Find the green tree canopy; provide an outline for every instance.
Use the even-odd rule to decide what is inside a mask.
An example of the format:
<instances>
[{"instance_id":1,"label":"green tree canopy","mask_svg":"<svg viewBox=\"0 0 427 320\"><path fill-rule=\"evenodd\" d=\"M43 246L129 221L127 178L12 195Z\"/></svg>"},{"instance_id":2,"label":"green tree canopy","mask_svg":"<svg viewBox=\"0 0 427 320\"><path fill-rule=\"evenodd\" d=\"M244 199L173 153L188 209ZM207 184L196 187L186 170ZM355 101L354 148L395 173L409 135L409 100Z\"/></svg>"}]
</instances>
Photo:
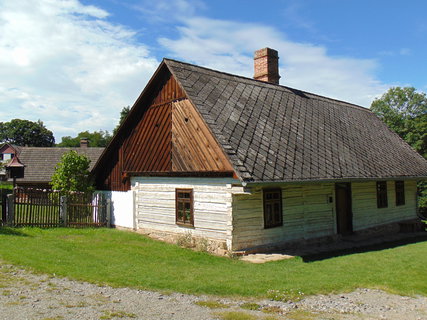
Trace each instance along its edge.
<instances>
[{"instance_id":1,"label":"green tree canopy","mask_svg":"<svg viewBox=\"0 0 427 320\"><path fill-rule=\"evenodd\" d=\"M371 105L371 110L375 113L387 124L389 128L393 130L423 156L427 159L427 97L425 93L417 92L415 88L411 87L392 87L380 98L375 100ZM427 182L418 182L418 190L419 198L418 205L422 214L427 216Z\"/></svg>"},{"instance_id":2,"label":"green tree canopy","mask_svg":"<svg viewBox=\"0 0 427 320\"><path fill-rule=\"evenodd\" d=\"M128 107L123 107L120 113L120 119L118 124L114 130L113 129L113 134L117 134L116 133L118 129L125 119L129 113L130 111L130 106L126 106Z\"/></svg>"},{"instance_id":3,"label":"green tree canopy","mask_svg":"<svg viewBox=\"0 0 427 320\"><path fill-rule=\"evenodd\" d=\"M89 147L106 147L111 139L112 137L108 131L104 131L96 131L92 132L87 131L81 132L76 137L66 136L61 138L61 143L57 144L58 147L80 147L80 140L83 138L87 138L89 141Z\"/></svg>"},{"instance_id":4,"label":"green tree canopy","mask_svg":"<svg viewBox=\"0 0 427 320\"><path fill-rule=\"evenodd\" d=\"M55 144L55 140L52 132L45 127L42 121L33 122L28 120L14 119L9 122L0 122L0 143L8 143L15 144L21 146L44 147L51 147Z\"/></svg>"},{"instance_id":5,"label":"green tree canopy","mask_svg":"<svg viewBox=\"0 0 427 320\"><path fill-rule=\"evenodd\" d=\"M371 110L376 114L394 131L412 146L416 150L427 159L427 97L425 93L417 92L415 88L411 87L392 87L382 97L374 100L371 105Z\"/></svg>"},{"instance_id":6,"label":"green tree canopy","mask_svg":"<svg viewBox=\"0 0 427 320\"><path fill-rule=\"evenodd\" d=\"M63 155L60 162L57 165L51 180L52 188L64 192L70 192L75 191L84 192L93 191L93 184L91 179L89 169L90 161L85 155L79 155L76 151L72 150Z\"/></svg>"}]
</instances>

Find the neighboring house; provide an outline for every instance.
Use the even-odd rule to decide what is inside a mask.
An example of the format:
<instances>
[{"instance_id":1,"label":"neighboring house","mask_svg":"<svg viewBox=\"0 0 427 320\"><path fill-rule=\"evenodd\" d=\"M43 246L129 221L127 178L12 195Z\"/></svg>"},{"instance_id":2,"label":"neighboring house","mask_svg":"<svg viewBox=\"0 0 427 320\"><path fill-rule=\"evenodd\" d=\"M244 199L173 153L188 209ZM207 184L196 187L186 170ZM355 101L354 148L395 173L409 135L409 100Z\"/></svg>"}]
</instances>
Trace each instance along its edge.
<instances>
[{"instance_id":1,"label":"neighboring house","mask_svg":"<svg viewBox=\"0 0 427 320\"><path fill-rule=\"evenodd\" d=\"M63 154L71 150L75 150L80 154L87 156L91 161L90 166L90 170L91 170L104 150L104 148L88 147L88 142L85 140L81 142L81 146L77 148L36 147L20 147L16 148L17 152L14 156L18 156L20 162L24 167L24 177L15 179L17 186L22 187L40 188L43 189L50 188L51 178L55 170L56 165L60 162Z\"/></svg>"},{"instance_id":2,"label":"neighboring house","mask_svg":"<svg viewBox=\"0 0 427 320\"><path fill-rule=\"evenodd\" d=\"M147 233L168 237L190 233L194 238L206 238L213 244L234 251L258 248L317 238L326 238L367 230L396 230L399 222L416 222L416 181L427 177L427 162L367 108L279 85L278 60L277 51L266 48L255 52L255 80L168 59L164 59L134 105L126 119L94 168L98 189L124 192L130 190L134 195L133 227Z\"/></svg>"},{"instance_id":3,"label":"neighboring house","mask_svg":"<svg viewBox=\"0 0 427 320\"><path fill-rule=\"evenodd\" d=\"M20 147L12 144L7 143L0 147L0 161L2 165L0 169L0 180L5 180L6 178L6 165L11 162L15 155L19 153Z\"/></svg>"}]
</instances>

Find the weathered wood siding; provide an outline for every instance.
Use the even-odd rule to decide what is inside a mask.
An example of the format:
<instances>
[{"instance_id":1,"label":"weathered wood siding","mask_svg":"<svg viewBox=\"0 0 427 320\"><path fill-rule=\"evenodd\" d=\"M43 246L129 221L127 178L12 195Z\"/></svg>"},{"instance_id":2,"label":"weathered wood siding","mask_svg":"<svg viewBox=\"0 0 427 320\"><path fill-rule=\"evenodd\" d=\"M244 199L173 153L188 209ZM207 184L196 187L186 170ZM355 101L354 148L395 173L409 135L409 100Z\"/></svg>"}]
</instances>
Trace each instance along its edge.
<instances>
[{"instance_id":1,"label":"weathered wood siding","mask_svg":"<svg viewBox=\"0 0 427 320\"><path fill-rule=\"evenodd\" d=\"M276 243L334 235L337 233L335 199L335 183L307 183L305 184L281 184L282 192L283 226L268 229L264 229L263 210L263 196L261 188L254 188L251 195L245 195L237 194L233 196L233 242L232 247L234 251L264 245L272 245ZM377 209L376 186L376 180L368 182L351 182L352 196L353 230L357 231L391 223L416 218L416 181L405 181L405 205L395 206L395 181L387 181L388 201L388 208ZM332 197L332 204L327 200Z\"/></svg>"},{"instance_id":2,"label":"weathered wood siding","mask_svg":"<svg viewBox=\"0 0 427 320\"><path fill-rule=\"evenodd\" d=\"M358 182L352 183L352 197L353 219L353 229L356 231L384 224L416 218L416 181L408 180L404 182L405 188L405 205L396 206L395 189L395 181L387 181L388 208L377 208L376 187L376 181L366 182Z\"/></svg>"},{"instance_id":3,"label":"weathered wood siding","mask_svg":"<svg viewBox=\"0 0 427 320\"><path fill-rule=\"evenodd\" d=\"M171 233L179 233L183 234L189 232L195 236L231 242L232 188L230 184L236 180L225 178L176 178L154 177L138 177L132 178L132 188L136 193L136 216L138 228L143 228L149 230L154 230ZM194 228L180 226L175 223L175 188L188 188L193 189L194 203Z\"/></svg>"},{"instance_id":4,"label":"weathered wood siding","mask_svg":"<svg viewBox=\"0 0 427 320\"><path fill-rule=\"evenodd\" d=\"M282 191L283 226L268 229L264 229L263 210L263 195L261 187L253 189L251 195L233 195L233 242L232 246L233 250L237 250L264 245L290 241L298 239L306 239L324 236L334 234L336 226L334 204L328 202L328 197L334 194L334 183L326 183L322 184L285 184L281 185Z\"/></svg>"},{"instance_id":5,"label":"weathered wood siding","mask_svg":"<svg viewBox=\"0 0 427 320\"><path fill-rule=\"evenodd\" d=\"M200 171L232 171L233 169L226 156L213 137L204 121L198 113L195 108L188 99L172 102L172 171L175 172L185 171L189 172Z\"/></svg>"}]
</instances>

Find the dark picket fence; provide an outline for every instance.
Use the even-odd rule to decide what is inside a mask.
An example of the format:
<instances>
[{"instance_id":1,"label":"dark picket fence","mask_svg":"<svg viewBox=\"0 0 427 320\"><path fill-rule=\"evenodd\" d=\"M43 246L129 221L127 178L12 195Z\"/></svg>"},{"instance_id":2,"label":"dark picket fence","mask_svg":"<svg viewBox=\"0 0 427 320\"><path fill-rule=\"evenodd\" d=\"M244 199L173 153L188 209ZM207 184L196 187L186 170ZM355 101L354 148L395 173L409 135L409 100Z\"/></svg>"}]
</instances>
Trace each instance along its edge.
<instances>
[{"instance_id":1,"label":"dark picket fence","mask_svg":"<svg viewBox=\"0 0 427 320\"><path fill-rule=\"evenodd\" d=\"M8 201L6 219L6 224L10 226L31 226L44 228L64 226L69 227L109 227L110 203L101 193L75 193L64 195L57 191L23 188L15 188L13 194L8 196Z\"/></svg>"},{"instance_id":2,"label":"dark picket fence","mask_svg":"<svg viewBox=\"0 0 427 320\"><path fill-rule=\"evenodd\" d=\"M60 193L45 190L16 188L13 195L14 205L13 221L9 221L15 226L26 226L49 227L55 227L60 225Z\"/></svg>"},{"instance_id":3,"label":"dark picket fence","mask_svg":"<svg viewBox=\"0 0 427 320\"><path fill-rule=\"evenodd\" d=\"M12 190L6 189L0 189L0 225L2 225L6 223L7 201L7 196L12 193Z\"/></svg>"}]
</instances>

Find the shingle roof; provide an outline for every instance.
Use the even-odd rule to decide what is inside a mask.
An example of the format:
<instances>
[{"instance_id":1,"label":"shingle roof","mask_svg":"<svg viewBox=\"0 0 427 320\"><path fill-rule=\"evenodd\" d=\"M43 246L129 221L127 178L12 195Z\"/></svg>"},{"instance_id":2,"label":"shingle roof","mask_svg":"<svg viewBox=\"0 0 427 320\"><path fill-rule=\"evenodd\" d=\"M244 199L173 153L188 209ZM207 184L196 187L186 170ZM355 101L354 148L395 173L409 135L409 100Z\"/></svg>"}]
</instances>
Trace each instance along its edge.
<instances>
[{"instance_id":1,"label":"shingle roof","mask_svg":"<svg viewBox=\"0 0 427 320\"><path fill-rule=\"evenodd\" d=\"M74 150L83 155L87 156L91 161L89 170L91 170L104 150L104 148L93 147L83 148L76 148L36 147L20 147L19 159L25 166L24 178L17 179L18 182L50 182L56 166L61 160L62 155L70 150Z\"/></svg>"},{"instance_id":2,"label":"shingle roof","mask_svg":"<svg viewBox=\"0 0 427 320\"><path fill-rule=\"evenodd\" d=\"M266 181L288 181L414 177L427 177L427 161L391 130L373 113L368 109L348 103L285 87L225 73L165 58L164 62L200 113L232 163L238 174L244 180L257 182Z\"/></svg>"}]
</instances>

